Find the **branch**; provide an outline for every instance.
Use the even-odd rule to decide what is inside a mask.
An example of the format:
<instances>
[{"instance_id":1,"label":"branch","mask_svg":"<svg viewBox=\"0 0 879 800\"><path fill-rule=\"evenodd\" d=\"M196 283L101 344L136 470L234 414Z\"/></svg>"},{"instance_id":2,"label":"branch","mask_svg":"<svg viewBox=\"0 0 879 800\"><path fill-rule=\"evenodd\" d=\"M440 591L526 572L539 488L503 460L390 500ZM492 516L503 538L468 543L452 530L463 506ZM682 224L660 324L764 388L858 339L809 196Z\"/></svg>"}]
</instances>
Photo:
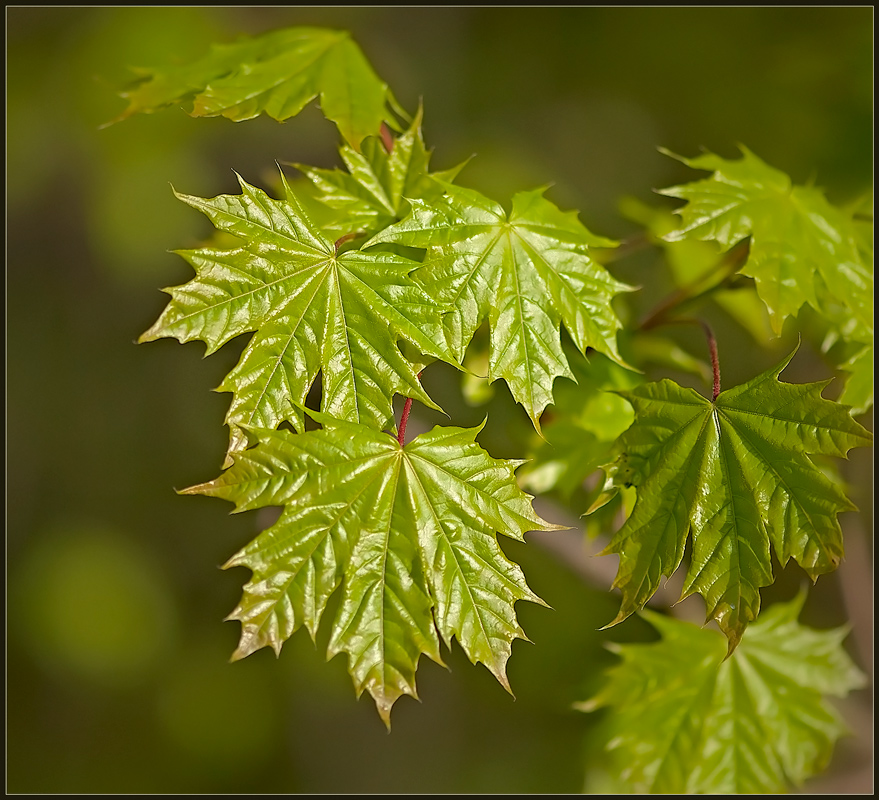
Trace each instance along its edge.
<instances>
[{"instance_id":1,"label":"branch","mask_svg":"<svg viewBox=\"0 0 879 800\"><path fill-rule=\"evenodd\" d=\"M658 303L637 328L643 331L668 323L668 318L674 310L713 291L738 272L747 260L749 252L749 240L744 239L732 248L715 264L703 274L685 286L681 287ZM719 278L704 289L699 288L718 276Z\"/></svg>"}]
</instances>

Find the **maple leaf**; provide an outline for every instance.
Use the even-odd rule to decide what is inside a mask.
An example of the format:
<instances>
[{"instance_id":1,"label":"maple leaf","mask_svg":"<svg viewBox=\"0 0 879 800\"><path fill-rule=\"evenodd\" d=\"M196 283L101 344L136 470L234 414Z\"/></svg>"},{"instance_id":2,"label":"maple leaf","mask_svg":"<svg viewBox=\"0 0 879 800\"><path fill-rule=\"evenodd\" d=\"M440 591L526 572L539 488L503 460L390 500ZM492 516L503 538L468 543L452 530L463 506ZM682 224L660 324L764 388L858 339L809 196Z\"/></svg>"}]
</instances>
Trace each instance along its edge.
<instances>
[{"instance_id":1,"label":"maple leaf","mask_svg":"<svg viewBox=\"0 0 879 800\"><path fill-rule=\"evenodd\" d=\"M661 190L660 194L687 200L687 204L679 212L683 222L683 228L666 235L671 242L687 238L716 241L726 249L750 236L750 252L741 272L755 279L758 293L769 311L773 328L778 334L786 317L796 314L805 302L819 312L828 301L839 302L858 323L857 341L872 342L873 296L872 259L865 261L852 215L832 206L818 189L793 185L786 174L769 166L746 148L742 147L743 158L733 161L708 153L689 159L663 151L693 168L714 172L710 178Z\"/></svg>"},{"instance_id":2,"label":"maple leaf","mask_svg":"<svg viewBox=\"0 0 879 800\"><path fill-rule=\"evenodd\" d=\"M657 589L662 575L670 576L680 565L688 538L692 537L692 553L682 597L698 592L706 601L708 619L714 618L728 638L731 653L751 620L756 619L760 604L759 588L773 583L770 547L782 566L793 557L812 579L835 569L843 555L843 542L837 514L855 508L840 488L815 466L808 456L822 454L845 458L849 448L870 445L873 436L852 418L847 407L820 397L828 381L799 385L782 383L777 378L793 357L793 353L778 366L733 389L721 393L714 404L691 389L684 389L668 379L619 393L633 405L636 420L617 442L622 456L607 469L609 484L636 486L637 500L631 515L602 553L617 553L621 557L614 585L623 591L622 607L612 626L643 606Z\"/></svg>"},{"instance_id":3,"label":"maple leaf","mask_svg":"<svg viewBox=\"0 0 879 800\"><path fill-rule=\"evenodd\" d=\"M340 155L348 171L322 169L299 164L295 166L307 176L316 189L316 199L340 214L338 221L329 225L341 233L353 231L376 232L405 216L409 208L408 197L429 201L443 194L442 186L434 179L452 181L461 167L435 173L429 173L430 152L426 148L421 134L422 112L420 107L409 128L394 141L389 153L378 138L370 138L364 141L360 152L349 146L340 147Z\"/></svg>"},{"instance_id":4,"label":"maple leaf","mask_svg":"<svg viewBox=\"0 0 879 800\"><path fill-rule=\"evenodd\" d=\"M609 672L607 683L593 699L576 707L589 712L605 706L613 711L604 722L602 737L607 743L603 758L619 770L629 792L649 794L763 794L784 792L826 767L837 739L848 731L825 695L841 697L867 683L842 646L846 628L818 632L797 622L806 594L801 592L793 601L771 605L749 629L737 651L726 660L723 639L717 632L645 610L640 614L662 634L656 643L619 645L612 647L623 660Z\"/></svg>"},{"instance_id":5,"label":"maple leaf","mask_svg":"<svg viewBox=\"0 0 879 800\"><path fill-rule=\"evenodd\" d=\"M394 103L386 84L380 80L348 32L310 27L293 27L270 32L254 38L244 37L231 44L213 46L209 54L192 63L160 69L140 69L141 80L122 94L130 103L119 119L141 112L149 113L171 104L192 103L192 116L223 116L236 121L247 120L264 112L274 119L282 121L296 115L315 98L319 98L322 111L327 118L335 122L346 141L356 149L366 136L378 134L383 121L390 117L389 103Z\"/></svg>"},{"instance_id":6,"label":"maple leaf","mask_svg":"<svg viewBox=\"0 0 879 800\"><path fill-rule=\"evenodd\" d=\"M198 339L207 343L210 354L239 334L256 331L233 370L217 390L234 393L226 421L230 428L230 453L247 443L241 426L274 427L286 419L298 430L305 430L301 407L319 371L322 376L322 410L342 418L383 428L392 417L392 398L396 392L438 409L420 385L414 366L398 350L397 339L411 342L420 352L452 360L441 348L440 309L408 276L417 263L390 252L366 253L354 250L339 253L307 216L282 175L286 199L278 202L239 178L242 194L205 199L177 194L180 199L206 214L217 228L242 241L236 249L203 249L179 252L194 267L197 277L185 285L164 290L173 297L156 323L139 338L142 342L170 336L182 342Z\"/></svg>"},{"instance_id":7,"label":"maple leaf","mask_svg":"<svg viewBox=\"0 0 879 800\"><path fill-rule=\"evenodd\" d=\"M297 435L287 431L252 430L258 446L234 454L232 467L214 481L187 489L185 493L219 496L235 503L237 512L264 506L284 506L280 520L227 562L227 566L248 566L254 573L230 619L242 621L241 640L233 658L241 658L267 645L279 653L283 642L304 624L314 638L329 597L341 586L339 609L333 624L328 654L349 653L348 668L359 695L367 689L388 726L392 704L404 694L416 697L415 673L421 653L442 664L439 636L449 647L454 636L473 663L482 662L509 691L505 668L514 638L526 638L516 620L514 605L519 599L543 603L528 587L519 566L507 560L497 544L496 532L521 540L525 531L559 529L535 515L528 496L516 486L514 471L520 462L492 459L474 440L480 429L436 428L403 446L388 433L314 413L324 428Z\"/></svg>"},{"instance_id":8,"label":"maple leaf","mask_svg":"<svg viewBox=\"0 0 879 800\"><path fill-rule=\"evenodd\" d=\"M517 402L522 404L537 427L542 410L551 402L553 382L557 376L573 376L561 347L560 326L562 322L582 353L590 346L626 366L617 351L616 336L621 324L610 305L614 295L632 288L618 281L590 256L590 247L615 247L615 242L590 233L572 212L563 212L543 197L542 189L515 194L509 217L500 205L473 190L444 183L445 196L428 203L411 198L411 215L375 235L367 244L389 242L427 249L423 265L413 276L437 300L453 307L444 317L448 347L460 360L479 325L487 317L490 325L489 380L504 378Z\"/></svg>"}]
</instances>

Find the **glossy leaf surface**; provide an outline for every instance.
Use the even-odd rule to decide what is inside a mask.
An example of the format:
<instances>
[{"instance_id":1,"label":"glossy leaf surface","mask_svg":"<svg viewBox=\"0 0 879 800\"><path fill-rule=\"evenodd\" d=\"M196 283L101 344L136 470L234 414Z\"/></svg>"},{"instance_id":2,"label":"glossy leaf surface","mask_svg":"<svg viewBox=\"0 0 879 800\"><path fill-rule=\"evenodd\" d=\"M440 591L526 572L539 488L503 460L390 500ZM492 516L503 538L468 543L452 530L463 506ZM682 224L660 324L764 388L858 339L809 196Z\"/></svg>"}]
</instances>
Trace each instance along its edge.
<instances>
[{"instance_id":1,"label":"glossy leaf surface","mask_svg":"<svg viewBox=\"0 0 879 800\"><path fill-rule=\"evenodd\" d=\"M726 660L723 638L715 631L648 611L641 612L663 637L658 643L615 646L622 661L609 672L606 684L593 700L579 706L582 710L609 709L602 738L607 742L604 756L620 774L628 791L644 794L765 794L789 791L826 766L838 737L846 733L846 727L826 696L842 697L866 681L844 650L845 628L818 632L797 622L805 595L794 600L769 607L749 629L738 649Z\"/></svg>"},{"instance_id":2,"label":"glossy leaf surface","mask_svg":"<svg viewBox=\"0 0 879 800\"><path fill-rule=\"evenodd\" d=\"M217 229L240 239L240 247L226 250L208 248L179 252L196 270L196 277L187 284L165 290L173 297L157 322L141 338L141 342L169 336L181 341L202 340L210 354L241 333L256 332L219 390L234 393L227 417L231 437L230 452L245 446L241 426L275 427L286 419L298 430L305 429L301 408L319 372L322 376L322 409L334 416L382 428L390 422L395 392L437 408L421 387L416 370L396 346L401 338L427 354L443 356L439 308L408 276L417 263L388 252L335 251L334 246L305 214L286 182L287 198L278 202L240 179L243 194L204 199L178 194L179 198L208 216Z\"/></svg>"},{"instance_id":3,"label":"glossy leaf surface","mask_svg":"<svg viewBox=\"0 0 879 800\"><path fill-rule=\"evenodd\" d=\"M213 46L209 54L191 63L159 69L140 70L143 79L123 95L130 103L121 118L140 112L152 112L171 104L191 104L192 116L223 116L236 121L250 119L264 112L280 122L295 115L317 97L324 115L335 123L346 140L356 149L365 137L378 134L382 122L390 117L388 87L378 77L349 33L321 28L295 27L275 31L253 38L244 37L231 44Z\"/></svg>"},{"instance_id":4,"label":"glossy leaf surface","mask_svg":"<svg viewBox=\"0 0 879 800\"><path fill-rule=\"evenodd\" d=\"M444 316L448 347L460 360L480 323L487 318L490 326L489 381L503 377L517 402L522 404L535 424L552 397L553 382L557 376L573 376L561 346L559 325L563 324L582 353L591 347L622 363L615 338L621 324L610 305L615 295L631 288L616 280L590 256L590 247L612 247L616 243L589 233L573 212L562 212L537 190L515 194L509 216L499 204L473 190L446 185L446 196L429 204L413 199L411 215L373 237L370 243L390 242L427 249L424 265L414 276L430 295L453 308Z\"/></svg>"},{"instance_id":5,"label":"glossy leaf surface","mask_svg":"<svg viewBox=\"0 0 879 800\"><path fill-rule=\"evenodd\" d=\"M669 576L679 567L689 538L693 547L682 596L698 593L706 600L708 619L715 618L733 650L760 607L759 589L772 583L771 549L782 566L792 557L813 579L836 568L844 552L837 514L854 508L840 487L815 466L808 456L816 453L844 458L851 447L870 445L873 436L851 418L848 408L820 397L827 382L798 385L782 383L777 378L792 357L737 388L720 393L715 403L668 380L642 385L622 394L633 406L636 420L617 442L621 456L608 470L610 482L638 489L634 511L603 552L620 554L619 570L613 585L622 589L622 607L613 625L641 608L655 592L663 575Z\"/></svg>"},{"instance_id":6,"label":"glossy leaf surface","mask_svg":"<svg viewBox=\"0 0 879 800\"><path fill-rule=\"evenodd\" d=\"M357 233L364 236L378 231L405 216L409 208L408 197L428 201L442 195L443 188L434 178L451 181L459 170L454 169L436 173L429 173L430 152L426 149L421 132L422 113L420 109L411 125L400 137L395 139L389 153L382 141L376 138L370 138L364 141L360 152L351 146L340 147L340 154L347 171L323 169L301 165L296 165L316 187L316 199L338 213L332 228L341 234Z\"/></svg>"},{"instance_id":7,"label":"glossy leaf surface","mask_svg":"<svg viewBox=\"0 0 879 800\"><path fill-rule=\"evenodd\" d=\"M528 588L520 568L505 557L498 545L496 532L521 540L526 531L556 529L533 513L529 497L517 487L514 471L519 462L492 459L474 440L480 429L436 428L401 447L396 438L380 431L315 414L323 429L296 435L286 431L253 430L258 445L234 455L232 467L216 480L185 492L217 496L234 502L238 511L268 506L283 506L281 518L229 561L227 566L246 566L254 572L232 617L243 624L237 659L269 645L278 653L283 643L303 624L314 637L330 596L338 589L341 594L329 644L329 655L345 652L358 695L365 690L371 694L383 719L389 724L391 706L402 694L416 696L415 672L422 653L441 664L440 639L449 647L456 637L472 662L482 662L509 691L505 667L514 638L526 638L516 619L514 605L519 599L542 603Z\"/></svg>"}]
</instances>

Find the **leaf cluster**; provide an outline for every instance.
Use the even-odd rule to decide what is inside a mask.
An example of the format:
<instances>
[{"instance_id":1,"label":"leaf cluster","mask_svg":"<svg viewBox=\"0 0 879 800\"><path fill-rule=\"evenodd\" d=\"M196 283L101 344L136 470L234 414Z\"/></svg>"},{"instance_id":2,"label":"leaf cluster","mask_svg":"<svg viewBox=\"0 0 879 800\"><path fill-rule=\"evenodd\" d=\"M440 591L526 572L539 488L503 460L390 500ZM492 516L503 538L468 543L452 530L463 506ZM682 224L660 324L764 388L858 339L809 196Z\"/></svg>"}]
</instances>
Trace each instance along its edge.
<instances>
[{"instance_id":1,"label":"leaf cluster","mask_svg":"<svg viewBox=\"0 0 879 800\"><path fill-rule=\"evenodd\" d=\"M226 419L230 435L224 474L184 492L226 498L238 511L281 506L281 517L227 562L253 572L231 617L243 626L235 659L269 645L276 652L303 625L315 638L332 596L339 599L330 627L329 656L345 652L356 693L369 692L388 726L392 706L401 695L417 696L415 675L421 655L443 664L441 647L456 639L472 662L484 664L508 691L506 667L515 638L526 639L513 607L520 600L542 603L498 545L498 534L522 540L528 531L559 529L536 514L524 489L584 496L602 535L613 518L623 520L603 551L618 556L622 605L613 625L642 610L661 584L687 562L682 596L699 593L726 639L649 614L665 638L658 646L621 649L623 662L591 705L616 708L614 744L626 756L628 781L640 791L772 791L808 776L823 762L841 727L819 697L860 685L839 647L842 634L808 633L796 623L798 604L760 611L760 590L773 582L772 556L782 565L793 558L813 580L837 567L844 551L838 514L855 509L837 478L815 462L872 443L872 435L851 416L872 406L872 232L859 208L837 209L814 187L799 187L746 149L735 162L709 154L681 161L712 176L660 192L687 202L674 217L649 208L630 206L680 285L638 326L618 309L634 289L611 274L618 242L591 232L573 211L560 210L541 188L517 192L506 206L457 181L461 166L434 173L422 132L423 112L405 113L346 32L295 27L219 47L193 64L143 72L123 116L183 103L196 116L291 118L315 98L341 132L341 170L296 165L302 177L294 182L281 172L277 199L239 177L241 193L207 199L176 193L179 199L208 217L225 242L179 252L196 273L185 285L165 289L172 299L142 340L204 341L210 354L242 334L251 335L238 363L218 387L232 396ZM680 314L714 299L757 341L809 309L821 322L826 349L849 375L841 403L821 396L828 381L799 385L778 380L793 356L737 387L721 391L716 343L709 324ZM467 380L502 381L534 429L532 463L495 459L475 441L481 428L437 427L406 443L405 428L412 401L442 411L421 385L420 374L436 360L450 364ZM711 365L655 332L660 326L696 322L707 332ZM715 385L711 400L666 378L650 383L645 371L658 365L695 373ZM755 756L768 726L786 734L778 748ZM814 669L787 668L797 649L815 654ZM393 413L396 395L408 398L398 425ZM655 718L655 736L637 733L646 717ZM320 410L305 408L314 389L320 389ZM483 351L472 343L488 327Z\"/></svg>"}]
</instances>

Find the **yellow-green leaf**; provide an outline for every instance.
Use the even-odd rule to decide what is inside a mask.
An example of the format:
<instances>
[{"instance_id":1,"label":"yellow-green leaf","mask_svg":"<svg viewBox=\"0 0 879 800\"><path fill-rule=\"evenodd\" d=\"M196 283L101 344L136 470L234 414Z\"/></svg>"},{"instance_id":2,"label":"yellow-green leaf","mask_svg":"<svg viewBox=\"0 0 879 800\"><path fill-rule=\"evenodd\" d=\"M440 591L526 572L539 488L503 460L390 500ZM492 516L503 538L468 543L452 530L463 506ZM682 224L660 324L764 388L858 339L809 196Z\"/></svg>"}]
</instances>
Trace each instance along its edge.
<instances>
[{"instance_id":1,"label":"yellow-green leaf","mask_svg":"<svg viewBox=\"0 0 879 800\"><path fill-rule=\"evenodd\" d=\"M302 407L319 371L322 377L322 409L338 417L382 428L391 422L393 396L398 393L438 409L420 385L415 367L401 352L397 341L408 341L422 353L451 360L442 346L440 307L408 277L418 263L388 252L335 251L334 244L310 221L285 180L286 200L275 200L239 178L243 194L205 199L178 194L178 198L206 214L218 229L235 237L241 246L227 250L207 248L179 253L194 267L197 276L185 285L164 290L173 297L157 322L141 336L141 342L169 336L182 341L203 340L211 353L242 333L255 332L237 364L218 389L234 394L226 420L230 428L230 453L245 446L244 426L273 427L286 420L303 431Z\"/></svg>"},{"instance_id":2,"label":"yellow-green leaf","mask_svg":"<svg viewBox=\"0 0 879 800\"><path fill-rule=\"evenodd\" d=\"M444 325L449 348L460 360L479 325L487 318L490 326L489 381L504 378L517 402L521 403L536 426L543 411L552 400L555 377L573 377L561 344L560 327L563 323L581 353L591 347L625 365L617 349L616 336L621 324L610 304L614 296L631 288L613 278L590 254L590 247L613 247L616 243L588 232L573 212L563 212L543 197L543 189L515 194L510 215L498 204L476 191L446 184L446 195L429 203L412 199L411 215L374 236L367 244L390 242L427 249L426 258L414 276L429 294L452 308L445 315Z\"/></svg>"},{"instance_id":3,"label":"yellow-green leaf","mask_svg":"<svg viewBox=\"0 0 879 800\"><path fill-rule=\"evenodd\" d=\"M605 750L601 755L603 767L621 776L626 791L641 794L767 794L789 791L826 767L837 739L847 732L843 720L825 696L842 697L867 682L841 646L847 630L816 631L797 622L805 594L790 602L771 605L749 629L738 649L726 660L723 639L717 632L645 610L640 613L661 633L661 640L651 644L623 645L615 648L622 661L608 673L606 684L592 700L577 706L586 712L606 707L608 713L600 727Z\"/></svg>"},{"instance_id":4,"label":"yellow-green leaf","mask_svg":"<svg viewBox=\"0 0 879 800\"><path fill-rule=\"evenodd\" d=\"M366 427L315 414L323 429L300 434L283 431L253 430L258 446L233 455L233 466L216 480L185 491L232 500L239 511L266 506L283 506L282 517L230 560L226 566L246 566L254 572L231 618L242 621L241 641L235 655L239 658L268 645L276 651L303 623L314 637L331 594L341 592L338 612L331 624L330 655L346 652L357 693L369 691L387 725L393 703L402 695L416 696L415 673L421 654L441 663L440 638L449 646L455 637L473 663L482 662L509 691L506 669L513 639L525 638L513 608L518 599L542 602L528 587L520 568L505 557L497 542L497 532L521 540L526 531L558 529L534 514L529 497L518 488L513 472L520 462L493 459L474 441L479 429L435 428L402 447L394 436Z\"/></svg>"},{"instance_id":5,"label":"yellow-green leaf","mask_svg":"<svg viewBox=\"0 0 879 800\"><path fill-rule=\"evenodd\" d=\"M387 85L380 80L348 32L309 27L295 27L270 32L254 38L244 37L231 44L214 45L209 54L198 60L177 66L138 70L142 80L121 95L130 103L121 118L140 112L152 112L172 104L190 104L192 116L223 116L236 121L250 119L264 112L274 119L282 121L296 115L313 100L319 98L324 116L336 123L344 139L357 149L365 137L378 134L383 121L392 117L389 106L392 101Z\"/></svg>"}]
</instances>

